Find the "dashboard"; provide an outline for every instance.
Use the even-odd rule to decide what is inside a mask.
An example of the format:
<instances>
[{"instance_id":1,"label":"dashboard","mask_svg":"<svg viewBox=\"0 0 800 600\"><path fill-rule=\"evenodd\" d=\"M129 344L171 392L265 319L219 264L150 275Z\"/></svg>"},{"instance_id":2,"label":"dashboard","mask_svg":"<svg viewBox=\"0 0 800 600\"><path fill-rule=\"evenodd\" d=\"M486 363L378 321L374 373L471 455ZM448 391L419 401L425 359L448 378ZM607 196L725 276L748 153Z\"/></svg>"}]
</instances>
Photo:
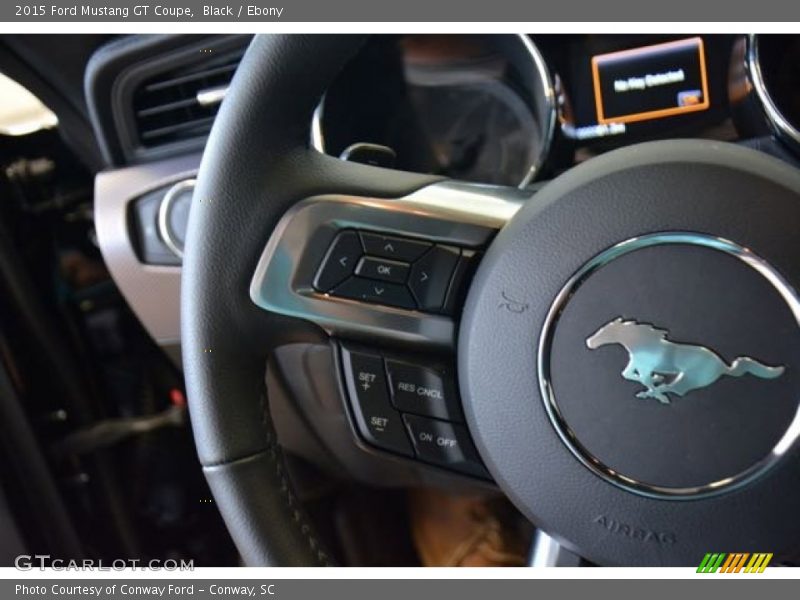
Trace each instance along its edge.
<instances>
[{"instance_id":1,"label":"dashboard","mask_svg":"<svg viewBox=\"0 0 800 600\"><path fill-rule=\"evenodd\" d=\"M373 35L331 85L308 120L309 145L332 156L477 183L518 187L529 191L584 160L613 149L643 141L673 138L701 138L750 145L794 163L800 156L800 36L786 35L496 35ZM86 71L85 86L92 122L109 167L97 179L95 208L98 237L105 259L125 296L149 332L163 346L180 347L179 298L182 245L194 180L209 130L250 37L241 35L209 36L124 36L97 49Z\"/></svg>"}]
</instances>

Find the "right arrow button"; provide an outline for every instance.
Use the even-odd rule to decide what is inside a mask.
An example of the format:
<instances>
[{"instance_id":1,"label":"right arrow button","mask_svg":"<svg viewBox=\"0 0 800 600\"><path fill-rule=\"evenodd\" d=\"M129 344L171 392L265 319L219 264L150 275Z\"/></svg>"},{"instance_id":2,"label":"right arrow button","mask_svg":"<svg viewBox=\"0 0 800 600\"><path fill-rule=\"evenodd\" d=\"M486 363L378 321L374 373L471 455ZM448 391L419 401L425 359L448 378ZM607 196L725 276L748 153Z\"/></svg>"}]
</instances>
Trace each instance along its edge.
<instances>
[{"instance_id":1,"label":"right arrow button","mask_svg":"<svg viewBox=\"0 0 800 600\"><path fill-rule=\"evenodd\" d=\"M437 312L442 309L447 291L456 265L460 256L460 250L455 247L436 245L414 263L408 282L413 293L421 310Z\"/></svg>"}]
</instances>

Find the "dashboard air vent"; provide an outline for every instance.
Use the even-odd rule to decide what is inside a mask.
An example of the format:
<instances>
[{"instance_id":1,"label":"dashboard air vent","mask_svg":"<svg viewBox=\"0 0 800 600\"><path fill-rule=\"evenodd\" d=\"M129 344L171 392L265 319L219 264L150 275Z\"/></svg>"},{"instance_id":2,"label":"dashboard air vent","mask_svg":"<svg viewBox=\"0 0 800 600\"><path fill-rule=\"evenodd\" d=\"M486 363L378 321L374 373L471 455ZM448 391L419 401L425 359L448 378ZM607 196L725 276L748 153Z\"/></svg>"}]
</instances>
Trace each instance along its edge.
<instances>
[{"instance_id":1,"label":"dashboard air vent","mask_svg":"<svg viewBox=\"0 0 800 600\"><path fill-rule=\"evenodd\" d=\"M215 116L233 75L244 53L243 49L223 55L204 55L202 62L179 67L144 80L135 90L133 96L133 107L136 129L141 146L149 148L206 136L210 130Z\"/></svg>"}]
</instances>

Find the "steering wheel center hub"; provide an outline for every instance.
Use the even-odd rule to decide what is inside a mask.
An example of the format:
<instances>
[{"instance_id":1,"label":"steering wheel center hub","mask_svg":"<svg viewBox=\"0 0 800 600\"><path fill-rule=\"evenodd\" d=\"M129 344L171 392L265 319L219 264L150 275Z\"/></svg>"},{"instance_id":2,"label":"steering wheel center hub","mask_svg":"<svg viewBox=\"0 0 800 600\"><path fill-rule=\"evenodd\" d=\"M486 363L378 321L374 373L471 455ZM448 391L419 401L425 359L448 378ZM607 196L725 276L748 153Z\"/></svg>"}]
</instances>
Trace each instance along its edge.
<instances>
[{"instance_id":1,"label":"steering wheel center hub","mask_svg":"<svg viewBox=\"0 0 800 600\"><path fill-rule=\"evenodd\" d=\"M621 242L590 260L564 287L550 310L539 349L538 373L544 405L558 434L579 461L603 479L630 491L654 497L678 499L717 494L748 483L776 465L798 436L798 379L800 355L797 339L800 303L790 285L764 259L731 242L705 235L672 232L653 234Z\"/></svg>"},{"instance_id":2,"label":"steering wheel center hub","mask_svg":"<svg viewBox=\"0 0 800 600\"><path fill-rule=\"evenodd\" d=\"M790 247L800 229L800 178L794 170L758 153L731 146L691 140L645 144L609 153L565 174L541 190L498 235L482 262L469 295L459 338L459 374L466 417L484 461L499 485L534 522L588 558L603 564L696 564L710 547L732 550L741 538L773 553L797 543L800 527L792 516L800 496L796 473L800 388L800 306L794 289L800 278L800 261ZM626 535L633 531L659 532L652 536Z\"/></svg>"}]
</instances>

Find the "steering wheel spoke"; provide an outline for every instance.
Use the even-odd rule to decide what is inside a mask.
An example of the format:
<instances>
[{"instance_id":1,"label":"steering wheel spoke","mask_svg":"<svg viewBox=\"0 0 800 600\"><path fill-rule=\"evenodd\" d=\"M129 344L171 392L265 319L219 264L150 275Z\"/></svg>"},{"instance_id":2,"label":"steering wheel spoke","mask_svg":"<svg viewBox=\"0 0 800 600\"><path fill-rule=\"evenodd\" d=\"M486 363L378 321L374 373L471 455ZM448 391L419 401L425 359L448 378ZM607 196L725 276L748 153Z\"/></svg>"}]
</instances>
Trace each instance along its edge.
<instances>
[{"instance_id":1,"label":"steering wheel spoke","mask_svg":"<svg viewBox=\"0 0 800 600\"><path fill-rule=\"evenodd\" d=\"M498 230L515 214L529 194L514 188L487 187L448 181L434 183L397 199L349 194L325 194L308 197L291 208L279 222L260 257L249 289L252 302L267 311L314 322L331 334L357 339L453 349L457 320L470 274L474 271L480 256Z\"/></svg>"}]
</instances>

